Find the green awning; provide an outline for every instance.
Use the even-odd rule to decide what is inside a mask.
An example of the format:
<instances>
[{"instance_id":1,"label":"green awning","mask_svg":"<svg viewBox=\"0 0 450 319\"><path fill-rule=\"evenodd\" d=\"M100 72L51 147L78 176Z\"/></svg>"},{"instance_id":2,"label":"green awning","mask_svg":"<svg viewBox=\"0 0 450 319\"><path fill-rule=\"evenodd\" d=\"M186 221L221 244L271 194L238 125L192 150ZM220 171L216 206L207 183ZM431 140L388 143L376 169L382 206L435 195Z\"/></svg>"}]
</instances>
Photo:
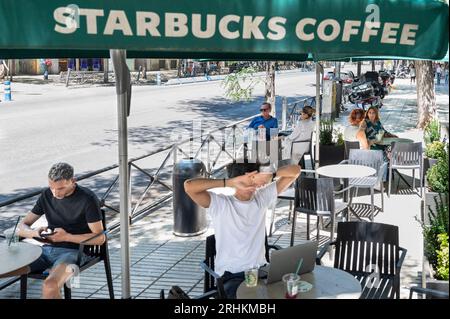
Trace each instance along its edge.
<instances>
[{"instance_id":1,"label":"green awning","mask_svg":"<svg viewBox=\"0 0 450 319\"><path fill-rule=\"evenodd\" d=\"M307 52L346 56L397 56L438 60L443 58L447 51L449 21L448 16L448 5L441 1L433 0L262 0L197 0L193 1L173 0L75 0L69 6L66 0L0 0L0 58L37 57L109 57L108 49L126 49L129 57L151 57L237 59L304 60Z\"/></svg>"}]
</instances>

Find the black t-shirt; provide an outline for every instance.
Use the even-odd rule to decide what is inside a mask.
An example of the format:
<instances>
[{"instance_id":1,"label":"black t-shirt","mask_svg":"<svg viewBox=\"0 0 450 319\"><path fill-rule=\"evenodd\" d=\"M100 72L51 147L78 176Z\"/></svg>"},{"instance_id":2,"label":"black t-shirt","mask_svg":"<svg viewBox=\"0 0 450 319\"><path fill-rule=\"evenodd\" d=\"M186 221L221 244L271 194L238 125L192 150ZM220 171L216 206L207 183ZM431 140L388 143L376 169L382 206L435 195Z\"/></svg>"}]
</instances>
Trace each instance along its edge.
<instances>
[{"instance_id":1,"label":"black t-shirt","mask_svg":"<svg viewBox=\"0 0 450 319\"><path fill-rule=\"evenodd\" d=\"M94 223L102 220L102 216L100 208L99 200L93 192L86 188L76 185L75 191L69 196L62 199L55 198L49 188L45 189L41 194L32 210L35 215L45 215L48 222L48 227L52 229L57 228L62 228L67 232L71 234L81 234L92 233L87 223ZM54 246L78 249L79 245L75 243L63 242L51 244Z\"/></svg>"}]
</instances>

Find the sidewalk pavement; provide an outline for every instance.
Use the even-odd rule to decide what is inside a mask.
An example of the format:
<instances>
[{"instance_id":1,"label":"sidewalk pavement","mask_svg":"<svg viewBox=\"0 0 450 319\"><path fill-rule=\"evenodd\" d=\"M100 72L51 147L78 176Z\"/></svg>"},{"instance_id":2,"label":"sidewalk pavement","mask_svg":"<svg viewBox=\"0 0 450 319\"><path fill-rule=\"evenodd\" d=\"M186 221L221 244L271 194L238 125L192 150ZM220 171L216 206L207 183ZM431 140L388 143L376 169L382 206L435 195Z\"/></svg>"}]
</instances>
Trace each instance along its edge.
<instances>
[{"instance_id":1,"label":"sidewalk pavement","mask_svg":"<svg viewBox=\"0 0 450 319\"><path fill-rule=\"evenodd\" d=\"M199 236L186 238L177 237L172 234L173 217L171 200L131 226L131 293L133 298L159 298L160 289L168 291L172 285L178 285L192 297L200 295L203 290L203 271L198 264L204 259L205 237L213 233L212 227L208 228L207 232ZM408 298L410 286L418 284L420 279L423 247L421 229L414 217L419 216L421 199L416 192L407 189L400 183L400 190L389 197L385 196L385 212L376 211L375 221L399 226L400 245L408 250L401 274L401 298ZM386 97L381 112L381 118L387 129L404 137L412 138L416 141L422 141L422 132L415 128L417 113L415 109L415 88L408 85L406 81L399 80L394 91ZM73 298L108 298L108 293L103 265L98 264L80 275L80 287L73 290ZM120 298L121 281L120 272L120 240L117 233L110 237L110 253L116 298ZM268 241L286 248L289 244L291 226L287 224L275 230L273 235ZM296 243L299 243L305 239L306 225L306 217L300 215L297 222ZM29 298L39 298L42 281L29 280L28 291ZM289 209L287 201L280 201L276 209L275 221L288 217ZM0 298L19 298L19 284L17 283L0 292ZM439 96L438 102L440 109L448 109L448 90L447 95ZM355 198L355 203L363 206L370 202L370 195L363 195ZM325 229L321 233L320 244L324 243L329 235ZM348 111L338 120L341 126L345 125ZM375 193L375 205L380 206L380 193ZM331 265L331 261L325 255L324 260L326 265ZM411 180L410 173L405 172L407 178ZM311 238L315 237L313 225Z\"/></svg>"}]
</instances>

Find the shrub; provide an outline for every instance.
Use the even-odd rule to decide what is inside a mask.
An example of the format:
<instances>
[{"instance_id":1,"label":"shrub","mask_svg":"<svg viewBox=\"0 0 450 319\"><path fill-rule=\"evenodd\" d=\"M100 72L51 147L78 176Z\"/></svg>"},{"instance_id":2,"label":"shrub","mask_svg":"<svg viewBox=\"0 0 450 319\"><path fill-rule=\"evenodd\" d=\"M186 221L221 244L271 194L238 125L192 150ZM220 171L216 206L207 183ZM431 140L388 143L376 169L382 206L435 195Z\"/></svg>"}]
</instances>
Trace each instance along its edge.
<instances>
[{"instance_id":1,"label":"shrub","mask_svg":"<svg viewBox=\"0 0 450 319\"><path fill-rule=\"evenodd\" d=\"M321 123L319 138L320 140L320 145L333 145L333 122L329 120L323 120Z\"/></svg>"},{"instance_id":2,"label":"shrub","mask_svg":"<svg viewBox=\"0 0 450 319\"><path fill-rule=\"evenodd\" d=\"M436 279L441 280L449 280L449 251L448 238L448 234L444 233L438 235L438 241L440 244L440 248L437 252L437 260L436 275Z\"/></svg>"},{"instance_id":3,"label":"shrub","mask_svg":"<svg viewBox=\"0 0 450 319\"><path fill-rule=\"evenodd\" d=\"M438 159L444 157L446 152L446 150L445 143L439 141L435 141L432 143L427 145L426 149L425 154L428 158Z\"/></svg>"},{"instance_id":4,"label":"shrub","mask_svg":"<svg viewBox=\"0 0 450 319\"><path fill-rule=\"evenodd\" d=\"M441 250L442 240L439 236L444 233L448 238L449 219L448 196L440 194L434 198L436 205L436 212L433 212L430 208L428 214L429 224L425 224L423 221L419 221L423 230L424 242L424 253L432 267L436 270L438 269L438 264L439 258L442 258L441 264L444 262L444 253L441 253L442 257L438 257ZM448 247L447 249L447 255L448 253Z\"/></svg>"},{"instance_id":5,"label":"shrub","mask_svg":"<svg viewBox=\"0 0 450 319\"><path fill-rule=\"evenodd\" d=\"M424 133L424 138L426 145L427 145L440 140L440 125L439 120L436 118L431 121L428 124L425 128Z\"/></svg>"},{"instance_id":6,"label":"shrub","mask_svg":"<svg viewBox=\"0 0 450 319\"><path fill-rule=\"evenodd\" d=\"M427 172L426 177L427 177L428 185L431 191L441 193L449 193L449 176L448 178L449 170L449 156L447 152L445 152L444 157L439 158L437 164L432 166Z\"/></svg>"}]
</instances>

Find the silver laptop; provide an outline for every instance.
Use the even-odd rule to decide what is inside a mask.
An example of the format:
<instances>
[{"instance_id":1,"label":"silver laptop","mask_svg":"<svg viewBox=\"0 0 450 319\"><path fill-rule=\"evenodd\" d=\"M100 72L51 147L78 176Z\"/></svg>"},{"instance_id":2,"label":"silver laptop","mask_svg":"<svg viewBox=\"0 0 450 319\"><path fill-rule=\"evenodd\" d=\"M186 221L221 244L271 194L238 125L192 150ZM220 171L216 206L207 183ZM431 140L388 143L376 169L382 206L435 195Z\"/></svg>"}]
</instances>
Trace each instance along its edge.
<instances>
[{"instance_id":1,"label":"silver laptop","mask_svg":"<svg viewBox=\"0 0 450 319\"><path fill-rule=\"evenodd\" d=\"M308 241L295 246L273 251L271 255L269 268L267 278L267 284L268 284L282 280L282 275L289 273L295 273L297 269L300 259L303 258L302 265L298 273L299 275L313 271L314 269L316 258L318 245L317 241Z\"/></svg>"}]
</instances>

